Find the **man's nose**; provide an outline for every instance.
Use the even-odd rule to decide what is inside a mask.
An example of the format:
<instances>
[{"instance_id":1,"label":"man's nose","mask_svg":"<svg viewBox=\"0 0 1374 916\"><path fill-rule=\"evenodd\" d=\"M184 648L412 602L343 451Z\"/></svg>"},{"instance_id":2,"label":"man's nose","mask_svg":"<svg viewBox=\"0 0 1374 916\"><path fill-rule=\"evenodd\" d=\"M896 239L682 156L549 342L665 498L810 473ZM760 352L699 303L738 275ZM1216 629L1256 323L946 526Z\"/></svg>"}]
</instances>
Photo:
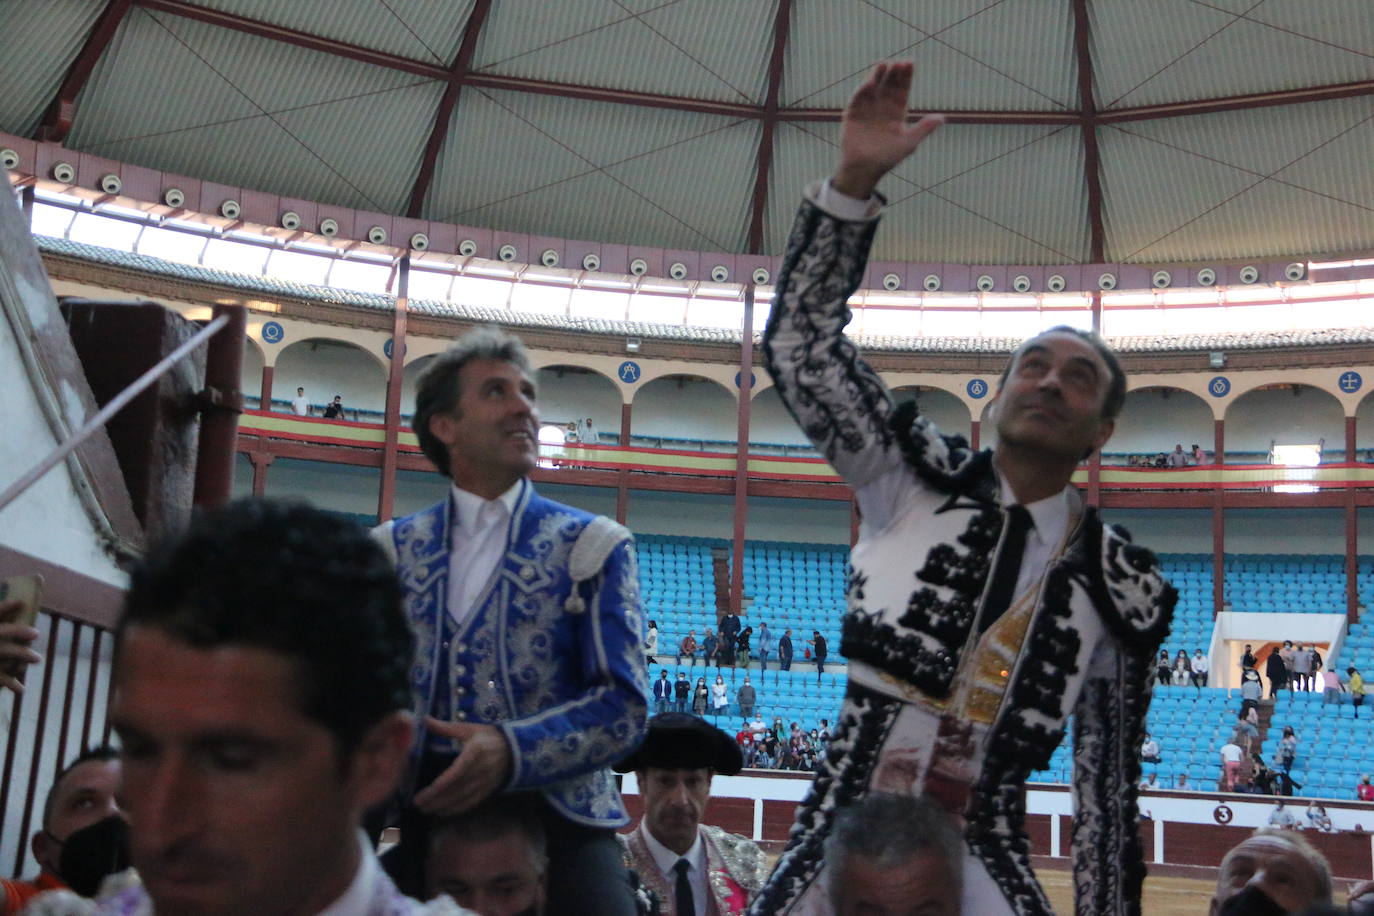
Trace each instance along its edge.
<instances>
[{"instance_id":1,"label":"man's nose","mask_svg":"<svg viewBox=\"0 0 1374 916\"><path fill-rule=\"evenodd\" d=\"M141 841L139 845L155 850L172 845L194 831L197 814L204 804L203 793L188 764L183 762L169 761L158 765L153 773L137 782L129 796L129 818L136 826L135 836Z\"/></svg>"}]
</instances>

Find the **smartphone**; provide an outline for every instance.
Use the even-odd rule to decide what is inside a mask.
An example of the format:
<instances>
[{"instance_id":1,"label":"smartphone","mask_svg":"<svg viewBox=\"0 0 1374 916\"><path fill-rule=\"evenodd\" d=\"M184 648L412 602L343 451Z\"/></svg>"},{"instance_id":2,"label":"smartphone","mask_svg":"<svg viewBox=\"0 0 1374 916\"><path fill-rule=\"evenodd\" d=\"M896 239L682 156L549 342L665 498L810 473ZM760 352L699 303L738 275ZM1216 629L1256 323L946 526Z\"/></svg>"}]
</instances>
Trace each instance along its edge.
<instances>
[{"instance_id":1,"label":"smartphone","mask_svg":"<svg viewBox=\"0 0 1374 916\"><path fill-rule=\"evenodd\" d=\"M0 618L0 623L16 623L29 627L34 627L39 609L39 603L44 579L40 574L15 575L0 581L0 602L14 600L18 600L23 603L19 609Z\"/></svg>"}]
</instances>

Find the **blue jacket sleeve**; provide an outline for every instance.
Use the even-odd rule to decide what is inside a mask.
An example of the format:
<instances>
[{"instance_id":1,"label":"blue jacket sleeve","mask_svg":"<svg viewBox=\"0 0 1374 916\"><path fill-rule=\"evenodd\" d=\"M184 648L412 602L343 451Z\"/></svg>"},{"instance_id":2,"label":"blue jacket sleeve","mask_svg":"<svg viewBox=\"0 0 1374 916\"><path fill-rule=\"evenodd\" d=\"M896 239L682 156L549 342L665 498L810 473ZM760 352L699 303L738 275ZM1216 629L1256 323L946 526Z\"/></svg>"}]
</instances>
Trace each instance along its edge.
<instances>
[{"instance_id":1,"label":"blue jacket sleeve","mask_svg":"<svg viewBox=\"0 0 1374 916\"><path fill-rule=\"evenodd\" d=\"M532 716L501 724L512 750L513 766L509 790L534 789L603 768L633 751L642 740L648 708L645 657L642 649L644 632L635 555L631 540L624 540L610 552L599 576L576 586L585 607L574 629L581 657L580 685L569 689L567 699Z\"/></svg>"}]
</instances>

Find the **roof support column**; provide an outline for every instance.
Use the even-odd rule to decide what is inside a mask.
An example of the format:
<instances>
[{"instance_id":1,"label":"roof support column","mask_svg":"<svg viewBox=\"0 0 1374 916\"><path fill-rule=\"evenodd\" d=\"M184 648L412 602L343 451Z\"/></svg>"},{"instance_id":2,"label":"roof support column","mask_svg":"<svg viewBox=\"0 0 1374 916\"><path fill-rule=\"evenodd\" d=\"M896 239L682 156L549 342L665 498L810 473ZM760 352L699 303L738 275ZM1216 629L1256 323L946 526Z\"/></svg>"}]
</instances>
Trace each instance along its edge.
<instances>
[{"instance_id":1,"label":"roof support column","mask_svg":"<svg viewBox=\"0 0 1374 916\"><path fill-rule=\"evenodd\" d=\"M397 293L391 344L390 367L387 388L384 422L384 441L377 515L379 524L391 520L393 513L397 466L401 392L405 360L410 260L407 253L397 261Z\"/></svg>"},{"instance_id":2,"label":"roof support column","mask_svg":"<svg viewBox=\"0 0 1374 916\"><path fill-rule=\"evenodd\" d=\"M84 87L95 66L115 35L133 3L133 0L109 0L67 73L54 98L44 115L35 135L36 140L62 143L72 128L76 114L76 98Z\"/></svg>"},{"instance_id":3,"label":"roof support column","mask_svg":"<svg viewBox=\"0 0 1374 916\"><path fill-rule=\"evenodd\" d=\"M752 396L753 322L755 289L752 283L745 287L738 393L738 411L733 543L729 604L730 610L738 616L742 610L743 573L745 546L745 534L748 511L748 470L750 411Z\"/></svg>"},{"instance_id":4,"label":"roof support column","mask_svg":"<svg viewBox=\"0 0 1374 916\"><path fill-rule=\"evenodd\" d=\"M767 87L763 111L760 144L757 158L755 182L750 205L750 221L745 248L749 254L760 254L763 245L764 219L767 203L769 180L775 145L774 141L779 109L778 100L790 27L790 17L793 0L778 0L774 26L773 43L767 76Z\"/></svg>"},{"instance_id":5,"label":"roof support column","mask_svg":"<svg viewBox=\"0 0 1374 916\"><path fill-rule=\"evenodd\" d=\"M1086 182L1089 238L1089 263L1102 263L1105 258L1105 235L1104 231L1100 155L1096 130L1098 119L1094 90L1094 70L1091 51L1090 26L1087 4L1088 0L1073 0L1074 42L1077 65L1080 124L1084 156L1084 174ZM1094 331L1100 327L1100 296L1094 296Z\"/></svg>"}]
</instances>

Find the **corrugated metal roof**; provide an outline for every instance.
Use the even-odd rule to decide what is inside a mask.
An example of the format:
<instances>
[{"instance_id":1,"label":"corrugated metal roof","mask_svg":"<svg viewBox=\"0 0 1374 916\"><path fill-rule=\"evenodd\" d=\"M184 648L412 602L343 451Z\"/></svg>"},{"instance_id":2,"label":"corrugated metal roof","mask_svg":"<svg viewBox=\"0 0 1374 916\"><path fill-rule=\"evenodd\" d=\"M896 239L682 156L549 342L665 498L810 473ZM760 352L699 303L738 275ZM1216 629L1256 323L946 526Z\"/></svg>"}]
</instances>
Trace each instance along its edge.
<instances>
[{"instance_id":1,"label":"corrugated metal roof","mask_svg":"<svg viewBox=\"0 0 1374 916\"><path fill-rule=\"evenodd\" d=\"M450 66L457 54L464 27L475 0L456 0L441 3L425 0L291 0L197 0L199 5L338 41L442 66Z\"/></svg>"},{"instance_id":2,"label":"corrugated metal roof","mask_svg":"<svg viewBox=\"0 0 1374 916\"><path fill-rule=\"evenodd\" d=\"M427 208L432 218L541 234L585 237L635 244L692 248L735 247L741 231L738 208L748 195L739 185L751 178L750 158L757 150L757 124L724 117L681 112L632 110L619 105L469 88L461 97ZM733 225L723 222L726 213L737 220Z\"/></svg>"},{"instance_id":3,"label":"corrugated metal roof","mask_svg":"<svg viewBox=\"0 0 1374 916\"><path fill-rule=\"evenodd\" d=\"M912 102L915 108L987 110L1055 110L1076 106L1077 91L1072 49L1072 23L1069 4L1011 0L974 7L963 0L902 4L889 1L881 4L797 4L794 14L785 105L801 107L843 107L867 70L879 60L914 60L919 71Z\"/></svg>"},{"instance_id":4,"label":"corrugated metal roof","mask_svg":"<svg viewBox=\"0 0 1374 916\"><path fill-rule=\"evenodd\" d=\"M1104 197L1112 220L1113 258L1147 263L1160 261L1281 256L1294 252L1349 252L1374 246L1374 178L1367 164L1374 144L1374 99L1356 99L1129 124L1103 130L1100 140L1104 157Z\"/></svg>"},{"instance_id":5,"label":"corrugated metal roof","mask_svg":"<svg viewBox=\"0 0 1374 916\"><path fill-rule=\"evenodd\" d=\"M0 93L0 121L13 133L28 136L34 132L101 11L100 5L84 0L8 0L0 9L3 25L0 31Z\"/></svg>"},{"instance_id":6,"label":"corrugated metal roof","mask_svg":"<svg viewBox=\"0 0 1374 916\"><path fill-rule=\"evenodd\" d=\"M549 3L542 0L505 1L484 30L477 67L483 72L602 87L628 88L677 96L759 104L763 99L767 60L772 45L773 3L741 3L736 0L702 0L661 3L642 13L631 12L618 3Z\"/></svg>"},{"instance_id":7,"label":"corrugated metal roof","mask_svg":"<svg viewBox=\"0 0 1374 916\"><path fill-rule=\"evenodd\" d=\"M1099 108L1160 104L1185 99L1232 96L1262 90L1273 90L1368 79L1374 62L1374 12L1366 0L1340 0L1318 3L1281 2L1236 4L1233 12L1211 4L1185 2L1143 3L1126 0L1093 3L1094 38Z\"/></svg>"},{"instance_id":8,"label":"corrugated metal roof","mask_svg":"<svg viewBox=\"0 0 1374 916\"><path fill-rule=\"evenodd\" d=\"M91 77L69 143L96 154L241 186L361 208L391 210L404 205L415 166L403 172L393 167L397 157L414 164L428 135L428 124L414 112L431 117L443 88L439 83L179 18L135 9ZM175 86L177 91L152 93L159 104L148 104L150 87Z\"/></svg>"}]
</instances>

